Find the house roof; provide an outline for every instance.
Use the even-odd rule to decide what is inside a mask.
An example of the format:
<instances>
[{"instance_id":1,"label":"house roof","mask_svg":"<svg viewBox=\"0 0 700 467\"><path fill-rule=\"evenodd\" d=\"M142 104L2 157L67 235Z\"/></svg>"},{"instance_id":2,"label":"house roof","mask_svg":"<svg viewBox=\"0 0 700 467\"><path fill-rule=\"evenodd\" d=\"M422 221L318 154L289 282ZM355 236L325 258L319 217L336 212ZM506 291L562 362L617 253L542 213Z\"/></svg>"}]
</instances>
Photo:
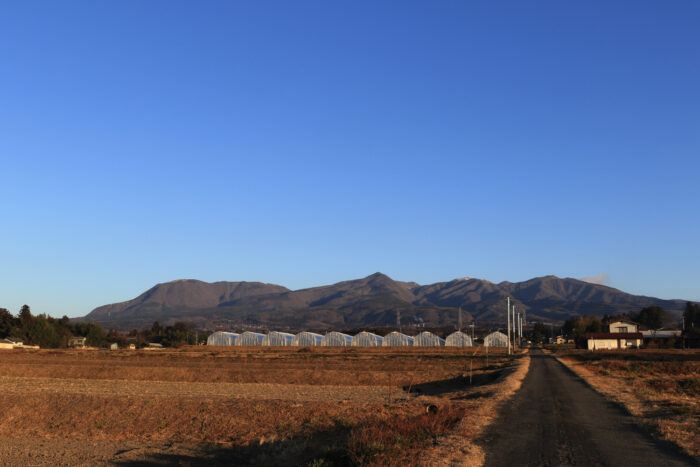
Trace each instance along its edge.
<instances>
[{"instance_id":1,"label":"house roof","mask_svg":"<svg viewBox=\"0 0 700 467\"><path fill-rule=\"evenodd\" d=\"M610 322L610 325L619 324L628 324L637 325L638 327L638 323L628 320L617 320L619 321L614 321Z\"/></svg>"},{"instance_id":2,"label":"house roof","mask_svg":"<svg viewBox=\"0 0 700 467\"><path fill-rule=\"evenodd\" d=\"M599 333L586 333L585 337L588 339L643 339L643 334L638 332L636 333L607 333L601 332Z\"/></svg>"}]
</instances>

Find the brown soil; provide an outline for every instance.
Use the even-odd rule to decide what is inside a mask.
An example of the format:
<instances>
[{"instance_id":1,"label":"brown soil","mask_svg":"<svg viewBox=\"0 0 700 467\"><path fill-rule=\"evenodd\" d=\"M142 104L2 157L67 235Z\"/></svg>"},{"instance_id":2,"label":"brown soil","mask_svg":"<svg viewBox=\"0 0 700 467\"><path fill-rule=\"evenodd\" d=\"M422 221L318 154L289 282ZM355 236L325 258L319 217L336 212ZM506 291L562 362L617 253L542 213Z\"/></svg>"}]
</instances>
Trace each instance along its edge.
<instances>
[{"instance_id":1,"label":"brown soil","mask_svg":"<svg viewBox=\"0 0 700 467\"><path fill-rule=\"evenodd\" d=\"M388 440L402 439L401 454L410 455L431 440L412 436L408 427L441 435L453 425L455 417L469 418L495 393L489 389L507 363L503 355L490 351L489 359L471 349L305 349L252 349L218 350L192 348L176 351L33 351L0 351L0 413L5 414L0 429L0 461L5 464L42 465L83 465L156 463L193 465L294 464L337 456L332 446L354 445L354 459L380 464L387 462L380 451L366 450L373 436L381 436ZM437 415L426 415L426 406L435 406ZM380 427L370 432L362 427Z\"/></svg>"}]
</instances>

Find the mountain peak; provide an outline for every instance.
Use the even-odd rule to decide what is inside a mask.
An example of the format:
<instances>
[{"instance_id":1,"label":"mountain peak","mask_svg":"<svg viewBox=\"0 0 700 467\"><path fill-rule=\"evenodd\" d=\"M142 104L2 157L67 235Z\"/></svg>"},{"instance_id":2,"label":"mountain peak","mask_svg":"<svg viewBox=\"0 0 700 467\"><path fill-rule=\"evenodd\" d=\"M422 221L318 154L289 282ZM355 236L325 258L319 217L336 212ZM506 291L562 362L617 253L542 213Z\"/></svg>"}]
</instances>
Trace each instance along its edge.
<instances>
[{"instance_id":1,"label":"mountain peak","mask_svg":"<svg viewBox=\"0 0 700 467\"><path fill-rule=\"evenodd\" d=\"M345 281L329 285L292 291L282 286L257 282L204 282L194 279L180 279L157 285L132 300L96 308L85 318L114 328L127 329L150 325L156 320L160 322L191 321L211 329L217 326L256 325L300 329L346 329L350 327L394 325L397 311L403 316L418 317L432 325L453 326L458 306L473 319L498 325L502 322L506 297L510 297L531 320L556 321L560 322L577 315L613 315L653 305L663 306L672 316L680 316L685 302L630 295L615 289L568 278L562 279L552 275L535 278L522 282L502 282L497 284L481 279L468 277L427 285L395 281L380 271L363 278Z\"/></svg>"},{"instance_id":2,"label":"mountain peak","mask_svg":"<svg viewBox=\"0 0 700 467\"><path fill-rule=\"evenodd\" d=\"M391 279L390 277L380 272L376 272L366 277L365 279Z\"/></svg>"}]
</instances>

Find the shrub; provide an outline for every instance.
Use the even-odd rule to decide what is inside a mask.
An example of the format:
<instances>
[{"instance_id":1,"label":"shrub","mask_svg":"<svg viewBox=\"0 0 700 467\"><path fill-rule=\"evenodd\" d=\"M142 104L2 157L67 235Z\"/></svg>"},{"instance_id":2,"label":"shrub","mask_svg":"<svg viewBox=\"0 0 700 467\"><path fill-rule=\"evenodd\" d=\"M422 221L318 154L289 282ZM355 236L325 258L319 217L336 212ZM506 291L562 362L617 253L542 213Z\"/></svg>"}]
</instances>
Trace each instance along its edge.
<instances>
[{"instance_id":1,"label":"shrub","mask_svg":"<svg viewBox=\"0 0 700 467\"><path fill-rule=\"evenodd\" d=\"M348 452L350 460L355 464L360 465L378 464L387 465L403 465L413 457L427 442L436 440L438 436L446 433L456 425L464 415L464 409L451 406L446 406L436 412L423 414L416 416L395 416L372 425L359 427L352 430L348 439Z\"/></svg>"}]
</instances>

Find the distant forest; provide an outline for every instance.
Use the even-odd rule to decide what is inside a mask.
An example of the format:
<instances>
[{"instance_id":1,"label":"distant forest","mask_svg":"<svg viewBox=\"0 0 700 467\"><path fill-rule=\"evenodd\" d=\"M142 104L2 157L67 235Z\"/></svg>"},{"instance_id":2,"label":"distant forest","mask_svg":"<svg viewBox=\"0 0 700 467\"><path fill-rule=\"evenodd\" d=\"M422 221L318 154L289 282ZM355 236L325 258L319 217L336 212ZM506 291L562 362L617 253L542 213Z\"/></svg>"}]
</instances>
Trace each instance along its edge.
<instances>
[{"instance_id":1,"label":"distant forest","mask_svg":"<svg viewBox=\"0 0 700 467\"><path fill-rule=\"evenodd\" d=\"M158 343L164 346L171 347L206 342L207 334L199 332L191 325L187 323L176 323L171 326L162 326L156 321L150 329L140 330L133 330L128 333L119 333L113 330L105 331L102 326L96 323L84 322L73 322L66 315L59 319L44 314L32 315L29 305L23 305L16 317L7 308L0 308L0 338L12 338L20 340L27 345L37 345L43 348L67 348L72 337L86 337L86 346L97 347L103 347L116 342L121 348L133 343L138 347L142 347L150 343Z\"/></svg>"},{"instance_id":2,"label":"distant forest","mask_svg":"<svg viewBox=\"0 0 700 467\"><path fill-rule=\"evenodd\" d=\"M122 348L132 344L138 347L143 347L150 343L158 343L166 347L175 347L205 343L209 333L197 330L191 323L178 322L170 326L161 326L158 322L154 322L150 329L134 330L127 333L122 333L112 330L105 331L101 325L91 322L71 321L66 315L59 319L44 314L32 315L29 305L23 305L16 317L6 308L0 308L0 338L15 338L28 345L36 345L42 348L67 348L72 337L86 337L86 345L93 347L105 347L115 342ZM638 312L625 315L597 317L593 316L572 317L566 321L561 329L564 335L572 336L578 346L585 347L585 333L605 331L610 322L617 319L629 319L640 324L643 329L659 329L667 319L667 312L661 307L653 306L644 308ZM696 345L700 339L700 305L688 302L683 315L683 324L684 338ZM534 342L538 343L555 334L551 328L541 323L535 323L531 336ZM440 336L447 333L447 329L434 329ZM376 330L369 328L355 330Z\"/></svg>"}]
</instances>

